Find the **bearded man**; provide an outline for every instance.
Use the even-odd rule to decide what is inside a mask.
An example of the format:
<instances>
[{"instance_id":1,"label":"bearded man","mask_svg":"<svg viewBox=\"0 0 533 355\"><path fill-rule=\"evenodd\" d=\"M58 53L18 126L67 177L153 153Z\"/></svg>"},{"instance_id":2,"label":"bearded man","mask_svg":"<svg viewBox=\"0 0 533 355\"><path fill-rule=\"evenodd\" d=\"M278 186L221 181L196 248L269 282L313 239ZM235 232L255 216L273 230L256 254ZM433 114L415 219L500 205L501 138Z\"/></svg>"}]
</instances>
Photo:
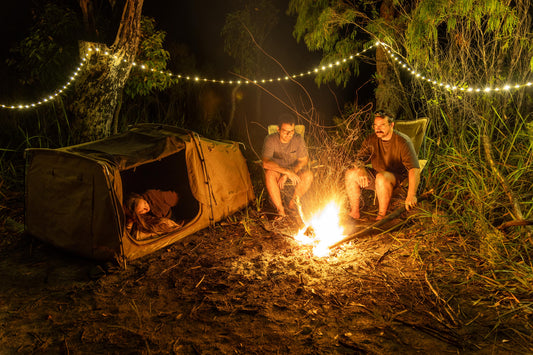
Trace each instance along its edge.
<instances>
[{"instance_id":1,"label":"bearded man","mask_svg":"<svg viewBox=\"0 0 533 355\"><path fill-rule=\"evenodd\" d=\"M394 118L382 110L375 113L373 128L375 132L367 137L357 153L355 165L345 173L345 186L351 208L349 214L353 219L360 219L360 201L362 189L371 189L375 191L378 202L378 213L376 220L382 220L387 212L394 191L404 180L408 178L408 188L404 206L409 210L418 204L416 194L420 179L420 169L417 156L410 138L404 134L394 130ZM371 163L371 168L367 167L367 163Z\"/></svg>"}]
</instances>

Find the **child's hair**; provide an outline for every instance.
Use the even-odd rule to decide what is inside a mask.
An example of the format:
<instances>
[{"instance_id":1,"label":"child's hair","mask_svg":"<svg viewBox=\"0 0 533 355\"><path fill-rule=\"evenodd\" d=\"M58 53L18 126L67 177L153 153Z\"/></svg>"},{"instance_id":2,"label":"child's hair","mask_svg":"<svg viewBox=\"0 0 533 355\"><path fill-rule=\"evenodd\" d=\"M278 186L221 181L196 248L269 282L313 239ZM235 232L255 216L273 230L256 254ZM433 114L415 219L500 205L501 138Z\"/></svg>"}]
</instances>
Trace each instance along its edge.
<instances>
[{"instance_id":1,"label":"child's hair","mask_svg":"<svg viewBox=\"0 0 533 355\"><path fill-rule=\"evenodd\" d=\"M136 193L131 193L127 198L124 206L126 217L127 223L132 222L135 227L141 231L146 232L150 230L150 227L146 217L141 214L137 213L137 208L138 202L144 198L142 196Z\"/></svg>"},{"instance_id":2,"label":"child's hair","mask_svg":"<svg viewBox=\"0 0 533 355\"><path fill-rule=\"evenodd\" d=\"M137 213L137 206L141 200L147 201L143 196L136 193L130 193L124 202L124 207L126 218L126 225L129 232L134 236L144 239L147 235L167 233L181 227L184 223L176 223L175 221L165 217L157 217L150 213L141 214Z\"/></svg>"}]
</instances>

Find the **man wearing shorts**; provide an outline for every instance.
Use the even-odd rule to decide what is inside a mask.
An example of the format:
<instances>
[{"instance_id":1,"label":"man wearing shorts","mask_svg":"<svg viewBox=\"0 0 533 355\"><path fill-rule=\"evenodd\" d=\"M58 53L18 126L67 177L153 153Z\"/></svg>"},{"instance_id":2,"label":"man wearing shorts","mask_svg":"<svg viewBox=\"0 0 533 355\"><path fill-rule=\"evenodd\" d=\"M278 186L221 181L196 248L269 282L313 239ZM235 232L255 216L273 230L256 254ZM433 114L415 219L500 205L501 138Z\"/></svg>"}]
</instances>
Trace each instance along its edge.
<instances>
[{"instance_id":1,"label":"man wearing shorts","mask_svg":"<svg viewBox=\"0 0 533 355\"><path fill-rule=\"evenodd\" d=\"M308 167L308 150L303 137L295 132L295 117L289 114L282 114L279 119L278 132L268 135L265 139L263 147L262 158L263 167L265 172L265 182L268 193L271 200L276 209L279 216L285 216L285 209L282 202L281 196L281 192L288 178L295 184L294 194L289 203L289 209L296 209L295 201L304 195L309 188L314 177Z\"/></svg>"},{"instance_id":2,"label":"man wearing shorts","mask_svg":"<svg viewBox=\"0 0 533 355\"><path fill-rule=\"evenodd\" d=\"M366 138L357 154L355 165L345 173L345 184L351 208L349 215L355 219L360 219L360 198L362 189L371 189L375 191L378 202L378 215L376 220L381 220L386 214L395 187L399 186L403 180L408 179L408 189L405 201L405 206L408 211L417 204L416 194L420 178L420 170L417 156L410 138L404 134L393 129L394 125L394 118L381 110L375 113L373 128L375 132ZM371 162L372 168L364 167Z\"/></svg>"}]
</instances>

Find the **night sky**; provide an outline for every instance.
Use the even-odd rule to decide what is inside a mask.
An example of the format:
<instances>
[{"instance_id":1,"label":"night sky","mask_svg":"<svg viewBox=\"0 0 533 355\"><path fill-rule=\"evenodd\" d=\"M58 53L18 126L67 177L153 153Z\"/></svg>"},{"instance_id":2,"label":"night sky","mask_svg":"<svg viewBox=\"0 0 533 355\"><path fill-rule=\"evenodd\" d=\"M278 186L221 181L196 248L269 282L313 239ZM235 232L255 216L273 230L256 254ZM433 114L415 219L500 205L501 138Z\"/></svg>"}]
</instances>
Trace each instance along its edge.
<instances>
[{"instance_id":1,"label":"night sky","mask_svg":"<svg viewBox=\"0 0 533 355\"><path fill-rule=\"evenodd\" d=\"M226 76L232 66L232 60L223 50L223 39L220 33L224 24L225 18L228 13L235 10L235 1L205 0L196 0L192 1L180 1L172 2L168 5L161 5L162 1L145 1L142 14L156 18L159 28L167 32L167 40L182 43L186 43L194 50L198 60L199 67L216 65L220 70L220 75ZM320 59L320 53L309 53L307 49L303 43L298 43L292 35L295 19L285 14L289 0L273 0L274 4L278 7L280 20L278 24L265 45L265 50L276 58L290 71L298 72L316 66Z\"/></svg>"},{"instance_id":2,"label":"night sky","mask_svg":"<svg viewBox=\"0 0 533 355\"><path fill-rule=\"evenodd\" d=\"M4 62L8 52L9 48L25 37L27 28L31 23L31 11L30 11L32 0L18 0L16 1L2 1L0 5L0 29L1 37L3 40L1 47L2 63L0 63L2 67L6 66Z\"/></svg>"}]
</instances>

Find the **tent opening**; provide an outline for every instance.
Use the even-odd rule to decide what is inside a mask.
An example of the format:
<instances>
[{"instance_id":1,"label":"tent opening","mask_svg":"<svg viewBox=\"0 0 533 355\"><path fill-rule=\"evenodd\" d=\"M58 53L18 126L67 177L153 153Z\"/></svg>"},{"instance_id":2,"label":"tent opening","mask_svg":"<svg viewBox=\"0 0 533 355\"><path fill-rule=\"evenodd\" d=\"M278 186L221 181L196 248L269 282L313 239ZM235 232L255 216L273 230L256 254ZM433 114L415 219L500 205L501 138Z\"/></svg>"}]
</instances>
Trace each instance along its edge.
<instances>
[{"instance_id":1,"label":"tent opening","mask_svg":"<svg viewBox=\"0 0 533 355\"><path fill-rule=\"evenodd\" d=\"M185 225L199 214L199 203L194 197L190 188L185 155L185 148L183 150L157 161L141 165L131 169L121 171L121 176L123 188L123 195L125 199L131 193L137 193L141 194L149 189L157 189L165 191L171 190L177 192L179 197L179 202L172 210L172 219L177 222L184 221Z\"/></svg>"}]
</instances>

